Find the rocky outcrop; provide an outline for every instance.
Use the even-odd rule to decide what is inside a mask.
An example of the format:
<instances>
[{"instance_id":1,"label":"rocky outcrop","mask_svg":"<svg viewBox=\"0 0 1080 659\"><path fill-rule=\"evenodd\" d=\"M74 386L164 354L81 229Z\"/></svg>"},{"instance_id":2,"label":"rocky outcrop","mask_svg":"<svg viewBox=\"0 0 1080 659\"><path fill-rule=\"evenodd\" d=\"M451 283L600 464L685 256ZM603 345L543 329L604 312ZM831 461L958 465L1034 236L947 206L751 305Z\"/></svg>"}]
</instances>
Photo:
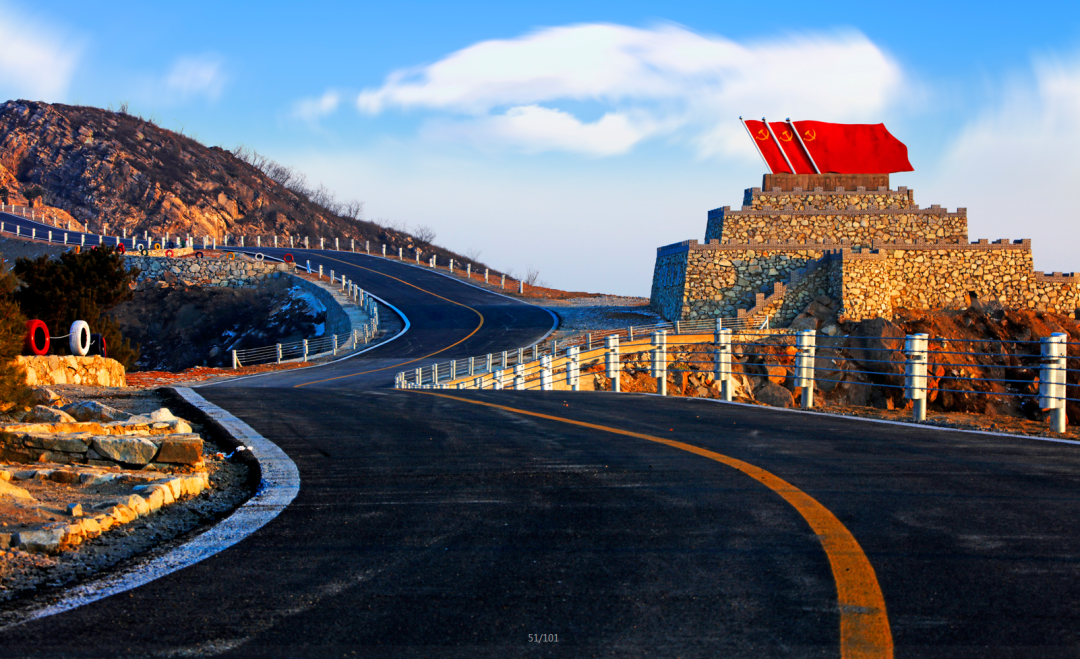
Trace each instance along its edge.
<instances>
[{"instance_id":1,"label":"rocky outcrop","mask_svg":"<svg viewBox=\"0 0 1080 659\"><path fill-rule=\"evenodd\" d=\"M48 355L46 356L17 356L15 361L25 369L27 384L31 386L63 384L79 384L112 387L126 387L126 373L123 365L115 360L96 356L79 357L73 356Z\"/></svg>"}]
</instances>

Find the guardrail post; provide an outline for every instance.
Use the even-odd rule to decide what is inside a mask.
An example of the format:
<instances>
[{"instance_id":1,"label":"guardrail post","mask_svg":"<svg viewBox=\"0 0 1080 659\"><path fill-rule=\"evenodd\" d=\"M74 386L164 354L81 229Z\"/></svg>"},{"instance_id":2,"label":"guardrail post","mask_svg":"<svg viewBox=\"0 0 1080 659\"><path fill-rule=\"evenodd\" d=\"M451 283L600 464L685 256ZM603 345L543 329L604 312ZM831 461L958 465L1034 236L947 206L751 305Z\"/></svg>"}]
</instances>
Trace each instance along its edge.
<instances>
[{"instance_id":1,"label":"guardrail post","mask_svg":"<svg viewBox=\"0 0 1080 659\"><path fill-rule=\"evenodd\" d=\"M485 371L489 373L492 371L493 363L493 353L488 353L486 357L486 364Z\"/></svg>"},{"instance_id":2,"label":"guardrail post","mask_svg":"<svg viewBox=\"0 0 1080 659\"><path fill-rule=\"evenodd\" d=\"M450 372L450 379L452 380L456 379L457 375L456 360L450 360L449 364Z\"/></svg>"},{"instance_id":3,"label":"guardrail post","mask_svg":"<svg viewBox=\"0 0 1080 659\"><path fill-rule=\"evenodd\" d=\"M808 409L813 407L815 364L816 340L815 330L808 329L799 331L796 339L797 345L796 363L794 385L802 388L802 407Z\"/></svg>"},{"instance_id":4,"label":"guardrail post","mask_svg":"<svg viewBox=\"0 0 1080 659\"><path fill-rule=\"evenodd\" d=\"M592 348L592 342L591 333L587 333L586 336L586 350L591 352Z\"/></svg>"},{"instance_id":5,"label":"guardrail post","mask_svg":"<svg viewBox=\"0 0 1080 659\"><path fill-rule=\"evenodd\" d=\"M282 343L278 343L276 346L276 361L279 365L282 361Z\"/></svg>"},{"instance_id":6,"label":"guardrail post","mask_svg":"<svg viewBox=\"0 0 1080 659\"><path fill-rule=\"evenodd\" d=\"M483 389L483 377L475 377L473 381L473 389Z\"/></svg>"},{"instance_id":7,"label":"guardrail post","mask_svg":"<svg viewBox=\"0 0 1080 659\"><path fill-rule=\"evenodd\" d=\"M524 283L523 281L519 281L519 294L523 295L524 291Z\"/></svg>"},{"instance_id":8,"label":"guardrail post","mask_svg":"<svg viewBox=\"0 0 1080 659\"><path fill-rule=\"evenodd\" d=\"M417 387L420 387L422 384L422 368L416 368L415 371L415 379Z\"/></svg>"},{"instance_id":9,"label":"guardrail post","mask_svg":"<svg viewBox=\"0 0 1080 659\"><path fill-rule=\"evenodd\" d=\"M339 238L335 237L334 240L335 245L335 249L336 251L340 251L339 242Z\"/></svg>"},{"instance_id":10,"label":"guardrail post","mask_svg":"<svg viewBox=\"0 0 1080 659\"><path fill-rule=\"evenodd\" d=\"M486 284L489 283L489 269L485 267L485 271L484 278Z\"/></svg>"},{"instance_id":11,"label":"guardrail post","mask_svg":"<svg viewBox=\"0 0 1080 659\"><path fill-rule=\"evenodd\" d=\"M332 268L329 272L329 278L331 283L333 283L335 279L335 274L333 269Z\"/></svg>"},{"instance_id":12,"label":"guardrail post","mask_svg":"<svg viewBox=\"0 0 1080 659\"><path fill-rule=\"evenodd\" d=\"M567 385L574 391L580 391L579 376L579 347L575 346L567 349L567 355L568 359L566 369L566 375Z\"/></svg>"},{"instance_id":13,"label":"guardrail post","mask_svg":"<svg viewBox=\"0 0 1080 659\"><path fill-rule=\"evenodd\" d=\"M432 384L437 387L439 378L438 371L438 363L432 365Z\"/></svg>"},{"instance_id":14,"label":"guardrail post","mask_svg":"<svg viewBox=\"0 0 1080 659\"><path fill-rule=\"evenodd\" d=\"M552 361L552 355L546 355L541 358L541 368L540 372L541 382L541 390L548 391L553 390Z\"/></svg>"},{"instance_id":15,"label":"guardrail post","mask_svg":"<svg viewBox=\"0 0 1080 659\"><path fill-rule=\"evenodd\" d=\"M524 365L520 363L514 365L513 372L513 382L514 390L524 390L525 386Z\"/></svg>"},{"instance_id":16,"label":"guardrail post","mask_svg":"<svg viewBox=\"0 0 1080 659\"><path fill-rule=\"evenodd\" d=\"M354 253L356 252L355 243L355 239L350 239L350 251Z\"/></svg>"},{"instance_id":17,"label":"guardrail post","mask_svg":"<svg viewBox=\"0 0 1080 659\"><path fill-rule=\"evenodd\" d=\"M399 255L399 260L403 260L403 247L400 247L400 245L398 249Z\"/></svg>"},{"instance_id":18,"label":"guardrail post","mask_svg":"<svg viewBox=\"0 0 1080 659\"><path fill-rule=\"evenodd\" d=\"M1066 349L1067 334L1054 332L1050 337L1041 338L1041 359L1039 393L1039 405L1041 409L1051 411L1050 427L1053 432L1064 433L1066 429L1065 399Z\"/></svg>"},{"instance_id":19,"label":"guardrail post","mask_svg":"<svg viewBox=\"0 0 1080 659\"><path fill-rule=\"evenodd\" d=\"M320 250L321 250L325 249L325 239L322 237L319 238L320 244Z\"/></svg>"},{"instance_id":20,"label":"guardrail post","mask_svg":"<svg viewBox=\"0 0 1080 659\"><path fill-rule=\"evenodd\" d=\"M733 397L733 381L731 367L732 347L731 342L733 330L721 328L721 322L718 318L714 340L716 347L714 354L714 378L720 383L721 397L724 401L731 402Z\"/></svg>"},{"instance_id":21,"label":"guardrail post","mask_svg":"<svg viewBox=\"0 0 1080 659\"><path fill-rule=\"evenodd\" d=\"M532 347L533 352L532 359L533 360L534 360L538 359L539 353L539 349L538 344L534 344Z\"/></svg>"},{"instance_id":22,"label":"guardrail post","mask_svg":"<svg viewBox=\"0 0 1080 659\"><path fill-rule=\"evenodd\" d=\"M303 361L306 362L308 361L309 350L308 341L307 339L304 339L302 343L303 349Z\"/></svg>"},{"instance_id":23,"label":"guardrail post","mask_svg":"<svg viewBox=\"0 0 1080 659\"><path fill-rule=\"evenodd\" d=\"M471 279L471 263L468 263L467 266L467 278Z\"/></svg>"},{"instance_id":24,"label":"guardrail post","mask_svg":"<svg viewBox=\"0 0 1080 659\"><path fill-rule=\"evenodd\" d=\"M353 348L356 349L359 344L359 329L354 328L352 332L352 340Z\"/></svg>"},{"instance_id":25,"label":"guardrail post","mask_svg":"<svg viewBox=\"0 0 1080 659\"><path fill-rule=\"evenodd\" d=\"M238 368L240 364L238 358L237 354L237 350L231 350L232 362L232 367L234 370Z\"/></svg>"},{"instance_id":26,"label":"guardrail post","mask_svg":"<svg viewBox=\"0 0 1080 659\"><path fill-rule=\"evenodd\" d=\"M505 281L506 277L504 273L501 277L501 286L500 284L501 289L505 289Z\"/></svg>"},{"instance_id":27,"label":"guardrail post","mask_svg":"<svg viewBox=\"0 0 1080 659\"><path fill-rule=\"evenodd\" d=\"M320 280L323 278L323 266L321 263L318 268L318 276Z\"/></svg>"},{"instance_id":28,"label":"guardrail post","mask_svg":"<svg viewBox=\"0 0 1080 659\"><path fill-rule=\"evenodd\" d=\"M508 356L508 352L507 351L503 351L501 355L501 363L500 365L503 370L507 367Z\"/></svg>"},{"instance_id":29,"label":"guardrail post","mask_svg":"<svg viewBox=\"0 0 1080 659\"><path fill-rule=\"evenodd\" d=\"M657 379L657 390L659 395L663 396L667 396L667 385L666 378L667 370L666 347L666 330L658 330L652 334L652 375Z\"/></svg>"},{"instance_id":30,"label":"guardrail post","mask_svg":"<svg viewBox=\"0 0 1080 659\"><path fill-rule=\"evenodd\" d=\"M904 396L912 401L913 406L912 419L916 422L926 421L926 406L928 362L928 333L906 335L905 342L905 385Z\"/></svg>"},{"instance_id":31,"label":"guardrail post","mask_svg":"<svg viewBox=\"0 0 1080 659\"><path fill-rule=\"evenodd\" d=\"M627 329L628 341L629 342L633 341L634 339L634 330L633 326L629 326Z\"/></svg>"},{"instance_id":32,"label":"guardrail post","mask_svg":"<svg viewBox=\"0 0 1080 659\"><path fill-rule=\"evenodd\" d=\"M471 376L475 375L475 357L469 357L468 364L468 375Z\"/></svg>"},{"instance_id":33,"label":"guardrail post","mask_svg":"<svg viewBox=\"0 0 1080 659\"><path fill-rule=\"evenodd\" d=\"M605 340L605 345L606 349L605 358L606 375L611 380L611 392L621 392L620 373L619 337L616 335L609 335Z\"/></svg>"},{"instance_id":34,"label":"guardrail post","mask_svg":"<svg viewBox=\"0 0 1080 659\"><path fill-rule=\"evenodd\" d=\"M677 320L675 321L674 322L674 334L677 334L676 335L681 333L680 329L681 327L681 321Z\"/></svg>"},{"instance_id":35,"label":"guardrail post","mask_svg":"<svg viewBox=\"0 0 1080 659\"><path fill-rule=\"evenodd\" d=\"M454 259L450 257L449 262L449 273L452 274L454 273Z\"/></svg>"},{"instance_id":36,"label":"guardrail post","mask_svg":"<svg viewBox=\"0 0 1080 659\"><path fill-rule=\"evenodd\" d=\"M332 336L333 340L332 342L333 346L333 356L336 356L338 349L338 338L337 334L333 334Z\"/></svg>"},{"instance_id":37,"label":"guardrail post","mask_svg":"<svg viewBox=\"0 0 1080 659\"><path fill-rule=\"evenodd\" d=\"M505 375L503 370L499 369L494 372L493 377L493 390L503 390L504 386L504 381Z\"/></svg>"},{"instance_id":38,"label":"guardrail post","mask_svg":"<svg viewBox=\"0 0 1080 659\"><path fill-rule=\"evenodd\" d=\"M382 246L382 256L385 258L387 254L387 247L384 243Z\"/></svg>"}]
</instances>

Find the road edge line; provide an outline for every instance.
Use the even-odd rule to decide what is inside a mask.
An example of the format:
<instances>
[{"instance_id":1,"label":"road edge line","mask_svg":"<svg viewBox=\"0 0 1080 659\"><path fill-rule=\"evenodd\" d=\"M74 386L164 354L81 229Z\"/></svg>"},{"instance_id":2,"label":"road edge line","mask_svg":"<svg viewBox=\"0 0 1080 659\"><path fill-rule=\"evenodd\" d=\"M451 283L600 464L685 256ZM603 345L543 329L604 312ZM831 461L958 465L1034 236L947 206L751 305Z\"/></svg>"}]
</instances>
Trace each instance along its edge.
<instances>
[{"instance_id":1,"label":"road edge line","mask_svg":"<svg viewBox=\"0 0 1080 659\"><path fill-rule=\"evenodd\" d=\"M71 589L57 602L30 611L25 617L3 626L1 630L74 609L141 586L202 561L240 542L279 515L295 498L299 491L300 480L297 466L280 447L265 438L248 425L227 411L211 403L190 388L177 387L172 389L180 398L203 413L240 445L248 446L259 468L260 482L255 494L225 518L190 540L160 555L138 563L117 573L94 579Z\"/></svg>"}]
</instances>

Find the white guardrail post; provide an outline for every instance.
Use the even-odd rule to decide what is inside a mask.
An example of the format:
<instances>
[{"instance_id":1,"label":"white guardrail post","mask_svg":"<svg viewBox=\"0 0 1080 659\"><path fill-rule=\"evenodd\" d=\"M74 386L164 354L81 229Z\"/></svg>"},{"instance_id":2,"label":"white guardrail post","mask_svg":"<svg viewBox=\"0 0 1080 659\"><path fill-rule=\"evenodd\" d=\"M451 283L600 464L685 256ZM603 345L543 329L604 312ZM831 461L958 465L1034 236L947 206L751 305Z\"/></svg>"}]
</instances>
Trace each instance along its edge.
<instances>
[{"instance_id":1,"label":"white guardrail post","mask_svg":"<svg viewBox=\"0 0 1080 659\"><path fill-rule=\"evenodd\" d=\"M796 338L797 346L795 376L794 385L802 389L802 407L808 409L813 407L815 366L816 338L815 330L800 330Z\"/></svg>"},{"instance_id":2,"label":"white guardrail post","mask_svg":"<svg viewBox=\"0 0 1080 659\"><path fill-rule=\"evenodd\" d=\"M580 391L579 376L579 347L573 346L567 349L566 381L571 390L576 391Z\"/></svg>"},{"instance_id":3,"label":"white guardrail post","mask_svg":"<svg viewBox=\"0 0 1080 659\"><path fill-rule=\"evenodd\" d=\"M733 381L731 367L732 348L731 344L732 330L721 328L722 321L718 318L714 340L716 346L714 354L714 377L720 384L721 396L724 401L731 402L733 397Z\"/></svg>"},{"instance_id":4,"label":"white guardrail post","mask_svg":"<svg viewBox=\"0 0 1080 659\"><path fill-rule=\"evenodd\" d=\"M514 390L524 390L525 386L524 368L524 364L518 363L513 366L513 386Z\"/></svg>"},{"instance_id":5,"label":"white guardrail post","mask_svg":"<svg viewBox=\"0 0 1080 659\"><path fill-rule=\"evenodd\" d=\"M282 343L278 343L276 346L276 360L277 364L281 364L282 360Z\"/></svg>"},{"instance_id":6,"label":"white guardrail post","mask_svg":"<svg viewBox=\"0 0 1080 659\"><path fill-rule=\"evenodd\" d=\"M232 368L235 369L239 368L240 364L237 355L237 350L233 349L231 352L232 360Z\"/></svg>"},{"instance_id":7,"label":"white guardrail post","mask_svg":"<svg viewBox=\"0 0 1080 659\"><path fill-rule=\"evenodd\" d=\"M493 383L493 390L503 390L504 388L505 377L504 370L499 369L494 372Z\"/></svg>"},{"instance_id":8,"label":"white guardrail post","mask_svg":"<svg viewBox=\"0 0 1080 659\"><path fill-rule=\"evenodd\" d=\"M1053 432L1064 433L1066 429L1065 388L1067 335L1063 333L1054 333L1049 337L1041 338L1041 359L1039 393L1039 405L1041 409L1050 411L1050 427Z\"/></svg>"},{"instance_id":9,"label":"white guardrail post","mask_svg":"<svg viewBox=\"0 0 1080 659\"><path fill-rule=\"evenodd\" d=\"M303 351L303 362L307 362L308 360L309 349L308 340L304 339L302 343Z\"/></svg>"},{"instance_id":10,"label":"white guardrail post","mask_svg":"<svg viewBox=\"0 0 1080 659\"><path fill-rule=\"evenodd\" d=\"M912 401L913 407L912 420L916 422L925 421L926 417L928 360L928 333L906 335L905 344L905 387L904 396Z\"/></svg>"},{"instance_id":11,"label":"white guardrail post","mask_svg":"<svg viewBox=\"0 0 1080 659\"><path fill-rule=\"evenodd\" d=\"M652 336L652 376L656 378L657 382L657 393L662 396L667 396L667 386L666 377L667 373L666 344L666 330L656 330Z\"/></svg>"},{"instance_id":12,"label":"white guardrail post","mask_svg":"<svg viewBox=\"0 0 1080 659\"><path fill-rule=\"evenodd\" d=\"M619 339L618 335L610 335L604 339L606 351L605 356L606 375L610 379L612 392L621 392L620 366Z\"/></svg>"},{"instance_id":13,"label":"white guardrail post","mask_svg":"<svg viewBox=\"0 0 1080 659\"><path fill-rule=\"evenodd\" d=\"M546 355L541 358L540 380L541 378L541 390L545 391L549 391L553 389L552 355Z\"/></svg>"}]
</instances>

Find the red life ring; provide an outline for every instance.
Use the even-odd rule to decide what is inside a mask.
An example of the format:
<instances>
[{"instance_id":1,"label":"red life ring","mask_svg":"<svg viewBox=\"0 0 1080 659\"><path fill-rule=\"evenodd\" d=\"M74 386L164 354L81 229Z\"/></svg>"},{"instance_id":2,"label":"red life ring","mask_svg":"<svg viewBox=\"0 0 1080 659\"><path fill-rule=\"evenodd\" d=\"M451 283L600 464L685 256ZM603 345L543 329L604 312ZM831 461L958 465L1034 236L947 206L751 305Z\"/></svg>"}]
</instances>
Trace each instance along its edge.
<instances>
[{"instance_id":1,"label":"red life ring","mask_svg":"<svg viewBox=\"0 0 1080 659\"><path fill-rule=\"evenodd\" d=\"M107 350L105 338L102 334L95 333L90 335L90 348L88 352L89 355L99 355L104 358L107 357Z\"/></svg>"},{"instance_id":2,"label":"red life ring","mask_svg":"<svg viewBox=\"0 0 1080 659\"><path fill-rule=\"evenodd\" d=\"M165 256L171 259L174 255L174 253L172 249L167 249L165 252Z\"/></svg>"},{"instance_id":3,"label":"red life ring","mask_svg":"<svg viewBox=\"0 0 1080 659\"><path fill-rule=\"evenodd\" d=\"M123 254L127 251L125 247L122 243L118 243L116 249L117 253Z\"/></svg>"},{"instance_id":4,"label":"red life ring","mask_svg":"<svg viewBox=\"0 0 1080 659\"><path fill-rule=\"evenodd\" d=\"M50 345L50 337L48 327L44 321L37 319L27 321L26 325L27 331L25 339L25 348L33 355L47 355Z\"/></svg>"},{"instance_id":5,"label":"red life ring","mask_svg":"<svg viewBox=\"0 0 1080 659\"><path fill-rule=\"evenodd\" d=\"M294 258L290 253L286 253L283 258L284 262L287 263L292 263L294 262Z\"/></svg>"}]
</instances>

